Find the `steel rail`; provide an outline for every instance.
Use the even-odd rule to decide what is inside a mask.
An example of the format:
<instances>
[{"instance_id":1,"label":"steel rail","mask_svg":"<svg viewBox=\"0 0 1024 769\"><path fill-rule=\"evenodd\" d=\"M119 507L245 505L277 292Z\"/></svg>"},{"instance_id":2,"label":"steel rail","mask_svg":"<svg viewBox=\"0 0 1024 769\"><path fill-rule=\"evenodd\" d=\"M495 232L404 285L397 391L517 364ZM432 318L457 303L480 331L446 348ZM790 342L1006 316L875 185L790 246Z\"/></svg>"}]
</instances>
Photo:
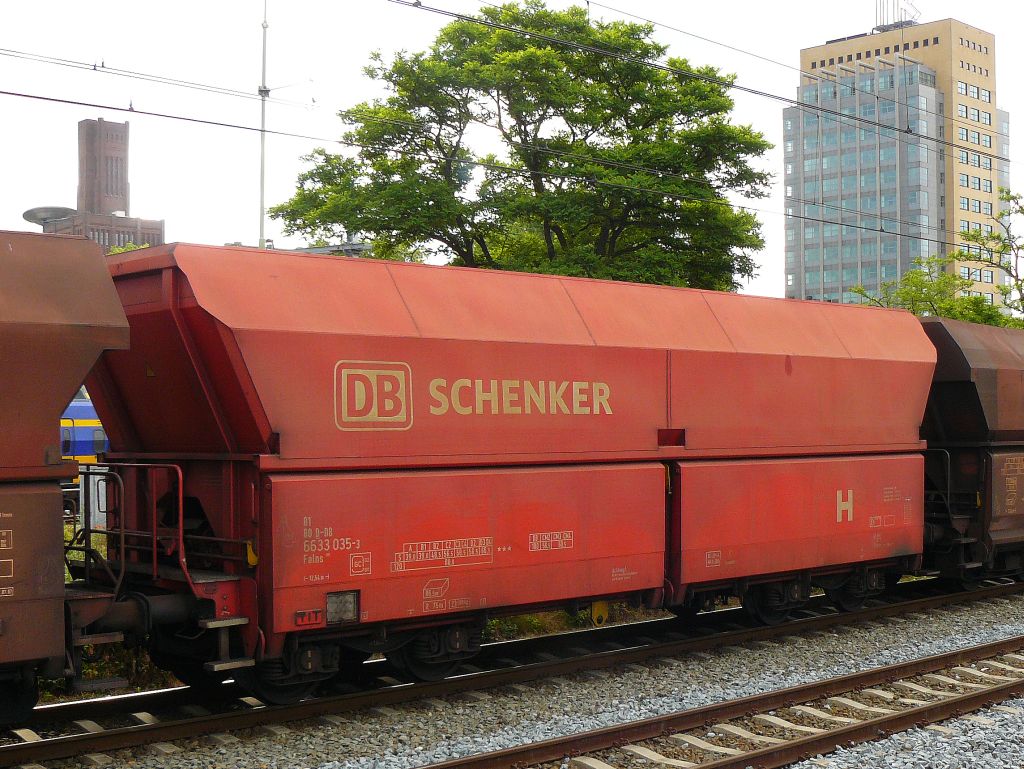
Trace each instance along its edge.
<instances>
[{"instance_id":1,"label":"steel rail","mask_svg":"<svg viewBox=\"0 0 1024 769\"><path fill-rule=\"evenodd\" d=\"M390 705L537 680L683 654L856 623L862 621L1024 593L1023 583L1008 583L972 591L942 594L866 608L852 612L817 615L771 627L741 628L677 640L660 641L572 657L517 665L452 677L438 682L406 683L370 691L311 699L287 706L270 706L170 721L109 729L96 733L66 735L36 742L0 745L0 767L113 750L219 732L251 728L266 724L302 720L324 715L350 712L374 706ZM36 720L52 721L57 717L71 721L70 715L87 711L96 717L96 701L82 701L38 708ZM529 640L524 649L534 648L538 641L576 640L589 634L584 632ZM494 645L494 657L515 657L516 642ZM129 712L148 709L149 704L138 695L124 695L132 698ZM156 693L163 697L176 698L188 690L175 690ZM106 698L105 712L116 712L116 697ZM598 629L611 632L616 626Z\"/></svg>"},{"instance_id":2,"label":"steel rail","mask_svg":"<svg viewBox=\"0 0 1024 769\"><path fill-rule=\"evenodd\" d=\"M510 766L527 766L657 738L718 722L819 699L1021 650L1024 646L1024 635L987 644L784 689L634 722L483 754L478 754L429 765L429 769L503 769ZM874 739L886 733L905 729L920 723L938 720L1009 698L1024 691L1024 678L978 691L947 698L928 705L881 717L733 757L699 764L704 769L740 769L751 766L763 769L783 766L805 758L830 751L843 744Z\"/></svg>"}]
</instances>

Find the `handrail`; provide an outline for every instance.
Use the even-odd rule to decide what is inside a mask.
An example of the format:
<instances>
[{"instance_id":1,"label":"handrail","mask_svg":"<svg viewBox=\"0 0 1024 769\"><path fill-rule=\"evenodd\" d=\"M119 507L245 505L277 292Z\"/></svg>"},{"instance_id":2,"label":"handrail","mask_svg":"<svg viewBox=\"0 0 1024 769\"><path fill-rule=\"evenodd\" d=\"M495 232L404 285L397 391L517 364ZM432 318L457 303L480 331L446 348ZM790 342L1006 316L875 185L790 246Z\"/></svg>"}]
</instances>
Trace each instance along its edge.
<instances>
[{"instance_id":1,"label":"handrail","mask_svg":"<svg viewBox=\"0 0 1024 769\"><path fill-rule=\"evenodd\" d=\"M80 472L84 477L115 478L117 499L120 499L120 519L116 530L93 531L91 515L92 511L91 496L93 490L90 484L86 483L83 527L78 533L85 538L81 546L74 540L65 547L69 551L82 551L85 558L86 575L91 573L93 558L103 558L91 546L92 533L99 533L106 537L117 536L121 561L119 571L116 577L107 564L103 565L115 587L115 594L120 592L128 565L128 551L150 551L150 573L153 580L160 579L159 558L161 551L169 555L176 546L178 565L189 588L195 594L196 586L189 569L186 540L194 546L205 542L243 547L240 556L224 552L217 554L199 553L200 557L211 557L223 562L225 566L230 563L246 563L244 548L247 540L185 533L183 470L180 465L170 463L104 462L81 465ZM162 536L156 494L148 494L148 510L139 512L148 519L150 529L128 529L126 525L126 495L124 478L116 470L123 468L136 468L145 471L145 478L152 478L157 470L172 473L171 483L176 483L177 505L177 530L174 534L174 544L170 545L167 529ZM144 526L145 517L136 522Z\"/></svg>"},{"instance_id":2,"label":"handrail","mask_svg":"<svg viewBox=\"0 0 1024 769\"><path fill-rule=\"evenodd\" d=\"M107 469L101 470L99 465L79 465L79 476L113 478L118 488L118 497L123 505L125 498L123 478ZM121 558L120 568L115 580L114 595L119 597L124 578L125 568L126 534L122 511L122 519L119 526L119 541L118 548ZM91 484L86 483L82 507L83 513L83 520L86 529L91 531ZM91 550L91 535L87 540L89 549ZM86 561L86 574L89 575L88 561ZM101 467L108 467L106 464Z\"/></svg>"},{"instance_id":3,"label":"handrail","mask_svg":"<svg viewBox=\"0 0 1024 769\"><path fill-rule=\"evenodd\" d=\"M180 465L169 463L105 462L102 466L108 468L139 468L147 471L147 477L153 470L165 470L172 474L176 481L177 507L177 546L178 564L185 580L192 592L196 593L196 587L188 568L187 557L185 549L183 472ZM150 494L150 516L152 553L151 558L153 580L159 577L158 567L157 508L155 494ZM126 557L124 545L125 529L122 520L121 533L122 573ZM121 489L123 495L123 479L120 479ZM88 517L85 524L88 526ZM119 478L116 473L111 473Z\"/></svg>"}]
</instances>

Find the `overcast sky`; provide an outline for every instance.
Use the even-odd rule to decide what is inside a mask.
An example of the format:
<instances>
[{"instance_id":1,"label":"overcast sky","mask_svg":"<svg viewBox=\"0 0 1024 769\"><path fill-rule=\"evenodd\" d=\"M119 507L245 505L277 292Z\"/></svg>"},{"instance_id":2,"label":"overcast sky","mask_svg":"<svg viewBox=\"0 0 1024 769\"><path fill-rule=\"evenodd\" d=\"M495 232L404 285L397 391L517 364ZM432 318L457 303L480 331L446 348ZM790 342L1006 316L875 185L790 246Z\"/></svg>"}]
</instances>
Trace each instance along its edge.
<instances>
[{"instance_id":1,"label":"overcast sky","mask_svg":"<svg viewBox=\"0 0 1024 769\"><path fill-rule=\"evenodd\" d=\"M4 2L0 13L0 91L100 105L81 106L0 94L0 229L37 230L21 218L26 209L41 205L76 206L78 121L87 117L130 122L131 215L166 220L167 240L217 244L234 241L256 244L259 219L259 132L119 112L105 107L129 108L259 128L259 100L117 76L101 70L106 67L255 94L260 78L262 0L178 0L174 3L50 0L46 3ZM341 135L337 110L381 93L361 72L371 51L424 50L447 19L433 13L380 0L340 1L268 0L268 129L315 138L267 137L267 206L287 200L294 190L303 155ZM796 94L798 49L871 29L877 20L875 0L837 3L736 0L726 4L654 0L607 0L606 4L663 24L654 33L675 55L734 74L743 85L786 96ZM998 106L1011 112L1011 158L1015 160L1023 116L1018 75L1024 68L1019 40L1024 14L1015 3L984 0L968 4L946 0L916 0L922 23L952 17L996 34ZM781 112L781 102L736 92L735 122L750 123L776 145L763 164L776 175L772 197L751 202L760 212L768 246L756 256L761 273L744 291L771 296L782 295ZM473 0L424 0L424 4L467 13L480 8ZM24 54L97 64L97 72L21 58ZM278 223L268 220L266 233L280 247L304 245L299 239L282 237ZM607 20L627 18L621 13L592 5L592 16ZM568 0L547 0L550 7L569 7ZM775 65L749 53L782 62Z\"/></svg>"}]
</instances>

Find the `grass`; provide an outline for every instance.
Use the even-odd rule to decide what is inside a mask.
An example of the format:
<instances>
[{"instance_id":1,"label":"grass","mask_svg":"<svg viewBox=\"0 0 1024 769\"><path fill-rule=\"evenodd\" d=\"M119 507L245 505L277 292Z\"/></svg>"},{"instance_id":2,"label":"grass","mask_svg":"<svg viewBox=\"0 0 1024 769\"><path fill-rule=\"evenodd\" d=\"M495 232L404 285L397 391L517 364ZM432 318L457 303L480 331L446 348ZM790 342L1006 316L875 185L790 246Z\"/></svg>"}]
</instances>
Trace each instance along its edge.
<instances>
[{"instance_id":1,"label":"grass","mask_svg":"<svg viewBox=\"0 0 1024 769\"><path fill-rule=\"evenodd\" d=\"M124 677L128 682L128 688L90 693L69 692L63 680L40 680L40 701L44 703L106 695L117 692L139 691L177 685L178 681L170 674L154 666L144 648L128 648L119 644L88 646L82 648L82 680L89 681ZM106 553L107 537L100 533L92 533L91 546L102 555ZM76 525L65 523L64 528L64 539L66 545L76 534ZM68 553L68 559L74 561L82 561L85 555L79 551ZM71 575L65 567L65 583L71 582Z\"/></svg>"},{"instance_id":2,"label":"grass","mask_svg":"<svg viewBox=\"0 0 1024 769\"><path fill-rule=\"evenodd\" d=\"M484 642L503 641L561 633L588 627L592 624L589 609L574 613L560 610L502 617L489 621L484 628L483 637ZM672 616L668 612L631 607L625 603L612 603L609 607L609 616L604 626L629 623Z\"/></svg>"}]
</instances>

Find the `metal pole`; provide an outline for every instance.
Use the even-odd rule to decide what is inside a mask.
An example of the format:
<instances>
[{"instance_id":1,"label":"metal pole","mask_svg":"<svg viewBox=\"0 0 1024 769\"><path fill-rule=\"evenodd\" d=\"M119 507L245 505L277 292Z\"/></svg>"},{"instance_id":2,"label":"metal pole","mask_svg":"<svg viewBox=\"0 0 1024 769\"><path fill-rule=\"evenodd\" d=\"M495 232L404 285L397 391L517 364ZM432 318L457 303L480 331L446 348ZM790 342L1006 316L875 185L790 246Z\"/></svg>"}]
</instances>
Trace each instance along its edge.
<instances>
[{"instance_id":1,"label":"metal pole","mask_svg":"<svg viewBox=\"0 0 1024 769\"><path fill-rule=\"evenodd\" d=\"M258 91L261 101L260 148L260 176L259 193L260 203L259 236L258 246L262 249L266 245L264 228L265 212L265 141L266 103L270 90L266 85L267 47L267 32L268 28L266 2L264 4L264 18L262 24L262 67L261 84Z\"/></svg>"}]
</instances>

